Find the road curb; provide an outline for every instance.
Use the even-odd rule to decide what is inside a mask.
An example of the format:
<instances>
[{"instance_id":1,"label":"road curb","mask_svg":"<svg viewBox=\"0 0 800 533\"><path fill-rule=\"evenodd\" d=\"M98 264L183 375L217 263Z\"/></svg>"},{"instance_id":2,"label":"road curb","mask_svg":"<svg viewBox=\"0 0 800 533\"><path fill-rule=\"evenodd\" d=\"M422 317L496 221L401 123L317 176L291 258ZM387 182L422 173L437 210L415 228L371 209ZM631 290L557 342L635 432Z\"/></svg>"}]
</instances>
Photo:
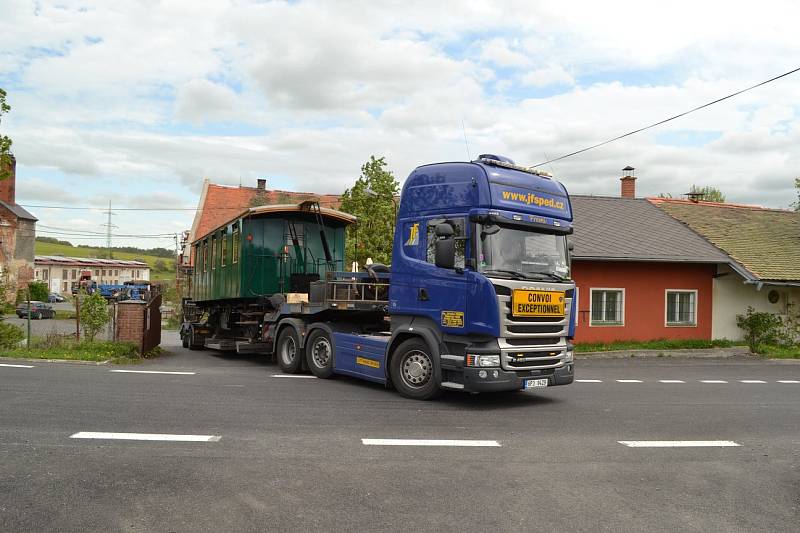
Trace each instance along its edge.
<instances>
[{"instance_id":1,"label":"road curb","mask_svg":"<svg viewBox=\"0 0 800 533\"><path fill-rule=\"evenodd\" d=\"M762 359L750 353L748 349L744 347L734 347L732 348L692 349L670 350L647 350L643 349L635 350L602 351L598 352L575 352L575 358L713 358L724 359L739 356L751 357L754 359Z\"/></svg>"},{"instance_id":2,"label":"road curb","mask_svg":"<svg viewBox=\"0 0 800 533\"><path fill-rule=\"evenodd\" d=\"M0 357L0 361L8 362L13 361L38 362L59 363L72 364L96 366L108 365L112 360L96 361L68 360L69 359L52 359L32 358Z\"/></svg>"}]
</instances>

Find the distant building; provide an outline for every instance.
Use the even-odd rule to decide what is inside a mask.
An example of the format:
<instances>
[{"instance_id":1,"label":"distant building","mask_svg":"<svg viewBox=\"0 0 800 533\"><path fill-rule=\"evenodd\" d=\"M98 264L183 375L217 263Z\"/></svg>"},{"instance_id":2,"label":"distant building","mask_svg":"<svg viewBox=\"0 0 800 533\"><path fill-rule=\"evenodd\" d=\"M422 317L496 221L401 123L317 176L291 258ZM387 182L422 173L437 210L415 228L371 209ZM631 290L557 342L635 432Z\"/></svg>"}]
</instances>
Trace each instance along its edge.
<instances>
[{"instance_id":1,"label":"distant building","mask_svg":"<svg viewBox=\"0 0 800 533\"><path fill-rule=\"evenodd\" d=\"M146 262L137 261L57 256L35 256L35 280L47 282L51 292L64 293L71 292L73 282L77 283L82 279L90 279L100 284L122 284L128 281L150 279L150 267Z\"/></svg>"},{"instance_id":2,"label":"distant building","mask_svg":"<svg viewBox=\"0 0 800 533\"><path fill-rule=\"evenodd\" d=\"M14 301L18 289L26 287L28 282L34 278L34 257L35 227L37 220L33 215L17 204L15 199L16 161L12 158L10 168L4 169L10 172L10 177L0 181L0 276L8 288L6 296L7 301Z\"/></svg>"}]
</instances>

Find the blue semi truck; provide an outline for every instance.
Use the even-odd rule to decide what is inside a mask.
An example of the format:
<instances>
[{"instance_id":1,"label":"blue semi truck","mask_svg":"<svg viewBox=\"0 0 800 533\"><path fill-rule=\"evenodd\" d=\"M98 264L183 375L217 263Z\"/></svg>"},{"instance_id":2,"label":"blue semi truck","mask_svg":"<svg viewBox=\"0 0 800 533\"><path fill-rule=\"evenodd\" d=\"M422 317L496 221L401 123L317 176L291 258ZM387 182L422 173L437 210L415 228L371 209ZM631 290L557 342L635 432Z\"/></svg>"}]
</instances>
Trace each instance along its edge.
<instances>
[{"instance_id":1,"label":"blue semi truck","mask_svg":"<svg viewBox=\"0 0 800 533\"><path fill-rule=\"evenodd\" d=\"M196 292L205 296L184 301L183 346L268 354L274 356L284 373L308 371L321 378L342 374L391 386L404 396L423 400L433 398L443 389L471 392L518 390L570 384L574 380L573 337L576 313L575 284L571 281L568 236L572 231L572 211L566 188L545 173L519 166L506 157L486 154L471 162L436 163L417 167L405 181L396 218L391 268L373 264L361 273L344 272L344 227L355 220L348 215L312 204L255 208L194 243ZM266 272L280 283L280 289L253 291L252 280ZM221 271L226 263L240 265L233 278ZM264 243L267 235L277 235L274 250ZM228 248L222 241L232 237Z\"/></svg>"}]
</instances>

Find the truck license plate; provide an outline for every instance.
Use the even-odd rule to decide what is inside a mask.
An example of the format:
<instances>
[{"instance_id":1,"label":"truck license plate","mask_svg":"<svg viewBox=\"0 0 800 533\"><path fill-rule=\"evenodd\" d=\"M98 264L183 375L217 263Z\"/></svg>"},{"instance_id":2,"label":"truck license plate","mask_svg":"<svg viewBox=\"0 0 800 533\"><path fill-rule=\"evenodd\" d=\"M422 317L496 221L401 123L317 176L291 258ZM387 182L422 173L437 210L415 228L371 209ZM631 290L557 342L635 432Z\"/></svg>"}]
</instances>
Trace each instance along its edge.
<instances>
[{"instance_id":1,"label":"truck license plate","mask_svg":"<svg viewBox=\"0 0 800 533\"><path fill-rule=\"evenodd\" d=\"M525 380L524 388L527 389L531 388L548 387L548 378L543 379L531 379Z\"/></svg>"},{"instance_id":2,"label":"truck license plate","mask_svg":"<svg viewBox=\"0 0 800 533\"><path fill-rule=\"evenodd\" d=\"M512 302L512 315L524 317L564 317L565 313L565 296L563 291L538 291L517 289L513 291Z\"/></svg>"}]
</instances>

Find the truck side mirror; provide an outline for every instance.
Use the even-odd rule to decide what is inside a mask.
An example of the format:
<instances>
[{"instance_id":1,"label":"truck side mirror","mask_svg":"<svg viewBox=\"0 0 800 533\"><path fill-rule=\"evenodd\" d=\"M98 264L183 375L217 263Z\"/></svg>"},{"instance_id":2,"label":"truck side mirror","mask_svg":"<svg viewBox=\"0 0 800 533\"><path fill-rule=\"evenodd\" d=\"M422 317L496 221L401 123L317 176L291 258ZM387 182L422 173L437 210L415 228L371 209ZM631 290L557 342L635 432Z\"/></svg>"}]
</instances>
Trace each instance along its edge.
<instances>
[{"instance_id":1,"label":"truck side mirror","mask_svg":"<svg viewBox=\"0 0 800 533\"><path fill-rule=\"evenodd\" d=\"M568 241L568 249L571 253L574 249L574 243L572 241Z\"/></svg>"}]
</instances>

